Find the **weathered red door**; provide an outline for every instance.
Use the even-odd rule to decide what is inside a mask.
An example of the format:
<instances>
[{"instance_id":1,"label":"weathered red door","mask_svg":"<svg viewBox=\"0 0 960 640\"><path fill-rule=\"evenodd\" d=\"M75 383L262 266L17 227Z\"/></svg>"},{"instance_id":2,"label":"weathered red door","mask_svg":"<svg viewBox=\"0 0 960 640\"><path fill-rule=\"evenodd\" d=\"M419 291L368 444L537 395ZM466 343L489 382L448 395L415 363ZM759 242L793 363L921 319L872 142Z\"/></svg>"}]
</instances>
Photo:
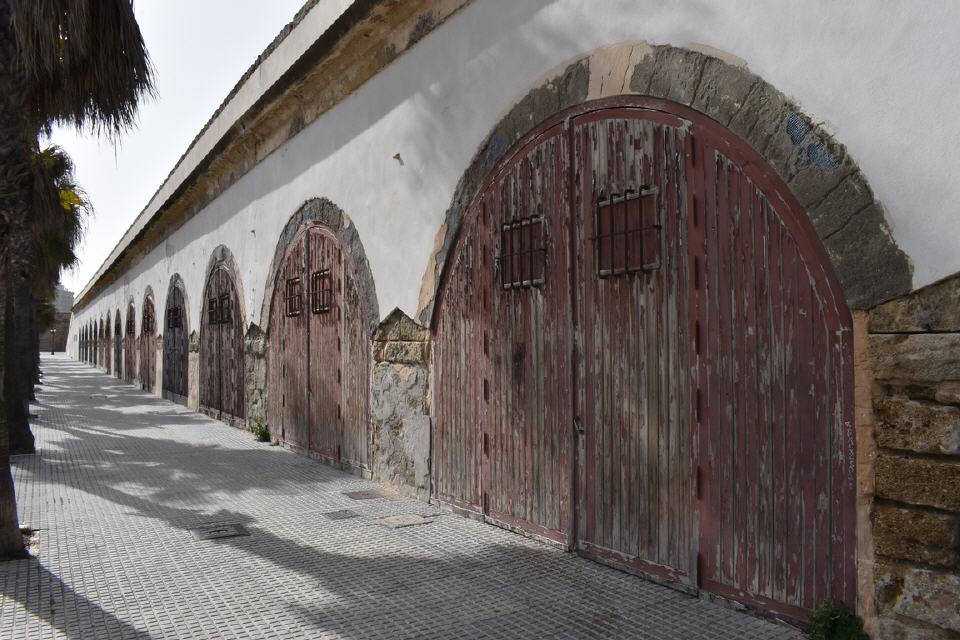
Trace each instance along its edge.
<instances>
[{"instance_id":1,"label":"weathered red door","mask_svg":"<svg viewBox=\"0 0 960 640\"><path fill-rule=\"evenodd\" d=\"M355 267L336 236L327 228L317 223L306 223L288 246L277 273L271 305L268 409L271 427L278 438L324 458L363 468L368 460L369 331L361 299L357 290Z\"/></svg>"},{"instance_id":2,"label":"weathered red door","mask_svg":"<svg viewBox=\"0 0 960 640\"><path fill-rule=\"evenodd\" d=\"M271 308L270 330L270 388L267 395L270 405L269 422L279 439L304 450L309 450L308 364L309 360L307 337L308 311L304 302L305 258L304 238L299 234L289 247L276 279Z\"/></svg>"},{"instance_id":3,"label":"weathered red door","mask_svg":"<svg viewBox=\"0 0 960 640\"><path fill-rule=\"evenodd\" d=\"M118 379L122 379L123 359L123 335L120 309L116 309L114 324L114 336L113 341L115 370L114 374Z\"/></svg>"},{"instance_id":4,"label":"weathered red door","mask_svg":"<svg viewBox=\"0 0 960 640\"><path fill-rule=\"evenodd\" d=\"M571 413L571 342L569 261L568 138L562 125L554 126L523 147L495 176L476 202L470 215L474 224L462 241L444 292L436 344L438 416L436 437L436 489L441 496L481 509L489 518L511 525L518 525L557 540L566 540L569 515Z\"/></svg>"},{"instance_id":5,"label":"weathered red door","mask_svg":"<svg viewBox=\"0 0 960 640\"><path fill-rule=\"evenodd\" d=\"M440 499L485 513L489 518L567 542L588 556L801 618L827 597L853 603L853 530L849 315L828 260L803 212L761 158L719 125L685 107L634 98L581 108L547 123L506 157L472 202L448 262L435 313L435 492Z\"/></svg>"},{"instance_id":6,"label":"weathered red door","mask_svg":"<svg viewBox=\"0 0 960 640\"><path fill-rule=\"evenodd\" d=\"M686 252L686 131L683 120L663 114L626 110L605 110L582 116L573 121L579 266L577 290L582 321L582 408L580 414L584 432L578 546L586 554L628 565L670 580L691 583L695 569L691 537L691 456L687 257Z\"/></svg>"},{"instance_id":7,"label":"weathered red door","mask_svg":"<svg viewBox=\"0 0 960 640\"><path fill-rule=\"evenodd\" d=\"M124 361L123 378L124 382L131 384L134 382L136 371L136 361L135 314L134 305L130 304L127 309L126 324L126 330L123 342Z\"/></svg>"},{"instance_id":8,"label":"weathered red door","mask_svg":"<svg viewBox=\"0 0 960 640\"><path fill-rule=\"evenodd\" d=\"M149 297L145 299L142 315L140 342L140 372L141 388L150 392L155 391L156 367L156 338L155 315L153 299Z\"/></svg>"},{"instance_id":9,"label":"weathered red door","mask_svg":"<svg viewBox=\"0 0 960 640\"><path fill-rule=\"evenodd\" d=\"M843 599L852 604L855 596L854 548L851 319L818 238L789 192L745 145L708 122L695 131L699 186L696 195L700 220L690 246L699 263L699 308L695 326L700 337L700 436L702 584L706 589L800 618L826 599Z\"/></svg>"},{"instance_id":10,"label":"weathered red door","mask_svg":"<svg viewBox=\"0 0 960 640\"><path fill-rule=\"evenodd\" d=\"M184 292L179 284L174 284L170 289L166 304L165 325L163 340L162 389L163 397L186 406L188 391L187 381L188 361L188 331Z\"/></svg>"},{"instance_id":11,"label":"weathered red door","mask_svg":"<svg viewBox=\"0 0 960 640\"><path fill-rule=\"evenodd\" d=\"M341 406L341 354L340 337L342 269L339 243L331 232L318 226L310 226L306 234L306 259L307 267L305 282L309 283L310 294L308 349L308 369L307 388L310 422L310 450L330 459L339 460L342 439Z\"/></svg>"},{"instance_id":12,"label":"weathered red door","mask_svg":"<svg viewBox=\"0 0 960 640\"><path fill-rule=\"evenodd\" d=\"M218 264L208 277L203 299L205 307L202 315L199 358L200 362L200 410L213 417L238 426L243 425L245 416L243 362L243 329L236 289L232 275L224 265Z\"/></svg>"}]
</instances>

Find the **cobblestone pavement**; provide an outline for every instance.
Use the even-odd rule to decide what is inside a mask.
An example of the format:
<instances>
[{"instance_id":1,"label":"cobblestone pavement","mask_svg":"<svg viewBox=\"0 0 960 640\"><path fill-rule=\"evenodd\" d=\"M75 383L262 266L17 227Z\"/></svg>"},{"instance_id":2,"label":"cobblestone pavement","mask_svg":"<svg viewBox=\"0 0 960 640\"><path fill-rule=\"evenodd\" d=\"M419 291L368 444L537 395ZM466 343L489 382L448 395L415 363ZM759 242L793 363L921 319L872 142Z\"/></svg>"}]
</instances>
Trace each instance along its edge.
<instances>
[{"instance_id":1,"label":"cobblestone pavement","mask_svg":"<svg viewBox=\"0 0 960 640\"><path fill-rule=\"evenodd\" d=\"M800 638L796 631L634 577L497 528L451 514L439 514L431 505L394 496L354 501L343 492L378 489L376 485L282 449L255 442L251 435L118 383L112 378L62 357L43 357L44 382L35 411L38 454L13 458L21 523L39 530L38 558L0 563L0 637L5 638L662 638ZM191 530L209 523L240 523L249 536L199 540ZM391 529L377 522L378 517L402 514L437 516L430 524ZM346 509L357 516L335 520L324 515Z\"/></svg>"}]
</instances>

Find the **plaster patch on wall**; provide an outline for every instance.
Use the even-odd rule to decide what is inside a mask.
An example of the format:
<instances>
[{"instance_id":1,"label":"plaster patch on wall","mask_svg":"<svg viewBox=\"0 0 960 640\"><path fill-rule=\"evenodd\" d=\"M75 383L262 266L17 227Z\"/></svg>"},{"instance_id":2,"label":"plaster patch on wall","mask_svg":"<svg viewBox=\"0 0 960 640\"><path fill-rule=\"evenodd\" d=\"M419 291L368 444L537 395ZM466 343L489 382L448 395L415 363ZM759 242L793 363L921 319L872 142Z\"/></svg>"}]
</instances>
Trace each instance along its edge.
<instances>
[{"instance_id":1,"label":"plaster patch on wall","mask_svg":"<svg viewBox=\"0 0 960 640\"><path fill-rule=\"evenodd\" d=\"M589 72L589 78L587 99L590 100L630 93L630 80L634 67L641 61L654 53L654 49L645 41L635 43L621 43L600 49L590 55L588 64Z\"/></svg>"},{"instance_id":2,"label":"plaster patch on wall","mask_svg":"<svg viewBox=\"0 0 960 640\"><path fill-rule=\"evenodd\" d=\"M418 302L417 317L420 317L424 310L428 307L432 305L437 290L436 281L440 256L443 249L448 228L448 223L443 223L438 230L435 239L432 252L423 276L421 282L421 286L418 298Z\"/></svg>"}]
</instances>

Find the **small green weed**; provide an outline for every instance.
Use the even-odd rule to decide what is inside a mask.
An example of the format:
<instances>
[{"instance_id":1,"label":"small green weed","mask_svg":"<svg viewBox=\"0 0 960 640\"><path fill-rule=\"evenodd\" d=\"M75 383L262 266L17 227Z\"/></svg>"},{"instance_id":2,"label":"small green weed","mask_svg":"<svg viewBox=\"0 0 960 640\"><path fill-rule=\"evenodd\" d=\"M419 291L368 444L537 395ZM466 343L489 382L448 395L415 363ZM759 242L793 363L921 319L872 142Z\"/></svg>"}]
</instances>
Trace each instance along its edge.
<instances>
[{"instance_id":1,"label":"small green weed","mask_svg":"<svg viewBox=\"0 0 960 640\"><path fill-rule=\"evenodd\" d=\"M852 610L844 604L836 605L825 600L809 618L814 627L811 640L862 640L867 638L863 626L863 620Z\"/></svg>"},{"instance_id":2,"label":"small green weed","mask_svg":"<svg viewBox=\"0 0 960 640\"><path fill-rule=\"evenodd\" d=\"M263 422L262 418L257 418L252 427L251 426L251 431L258 442L270 442L270 433L268 428Z\"/></svg>"}]
</instances>

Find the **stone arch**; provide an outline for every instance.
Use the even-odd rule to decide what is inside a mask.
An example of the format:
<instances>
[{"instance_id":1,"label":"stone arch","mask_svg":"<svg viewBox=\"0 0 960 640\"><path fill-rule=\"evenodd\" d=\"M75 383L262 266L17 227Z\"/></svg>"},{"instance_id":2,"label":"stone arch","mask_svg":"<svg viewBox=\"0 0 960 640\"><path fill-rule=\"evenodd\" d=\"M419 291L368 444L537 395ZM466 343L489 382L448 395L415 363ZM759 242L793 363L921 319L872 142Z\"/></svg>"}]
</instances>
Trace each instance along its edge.
<instances>
[{"instance_id":1,"label":"stone arch","mask_svg":"<svg viewBox=\"0 0 960 640\"><path fill-rule=\"evenodd\" d=\"M422 324L431 324L434 305L450 251L456 240L465 214L477 192L504 154L549 117L586 102L617 96L649 96L689 107L712 119L743 140L767 162L785 184L813 225L841 284L848 307L853 310L868 309L912 289L912 267L906 254L895 244L881 204L875 200L872 189L846 148L781 92L744 67L707 54L668 45L653 46L643 42L617 44L588 54L551 73L513 106L483 142L458 183L422 281L418 317Z\"/></svg>"},{"instance_id":2,"label":"stone arch","mask_svg":"<svg viewBox=\"0 0 960 640\"><path fill-rule=\"evenodd\" d=\"M264 331L269 332L270 307L278 270L289 246L305 222L318 222L331 230L353 259L359 280L359 288L364 298L364 306L370 333L375 329L379 321L379 310L374 279L370 267L361 239L350 217L335 204L326 198L313 198L308 200L291 216L280 234L265 284L260 319Z\"/></svg>"},{"instance_id":3,"label":"stone arch","mask_svg":"<svg viewBox=\"0 0 960 640\"><path fill-rule=\"evenodd\" d=\"M247 413L245 401L246 376L244 323L246 315L240 271L232 253L225 245L219 245L211 253L204 281L203 296L199 305L199 408L204 413L238 427L244 426Z\"/></svg>"},{"instance_id":4,"label":"stone arch","mask_svg":"<svg viewBox=\"0 0 960 640\"><path fill-rule=\"evenodd\" d=\"M360 238L350 218L327 199L312 199L303 204L289 219L280 236L265 286L261 318L266 330L266 353L264 410L274 439L339 465L359 470L369 468L370 340L379 315L373 279Z\"/></svg>"}]
</instances>

